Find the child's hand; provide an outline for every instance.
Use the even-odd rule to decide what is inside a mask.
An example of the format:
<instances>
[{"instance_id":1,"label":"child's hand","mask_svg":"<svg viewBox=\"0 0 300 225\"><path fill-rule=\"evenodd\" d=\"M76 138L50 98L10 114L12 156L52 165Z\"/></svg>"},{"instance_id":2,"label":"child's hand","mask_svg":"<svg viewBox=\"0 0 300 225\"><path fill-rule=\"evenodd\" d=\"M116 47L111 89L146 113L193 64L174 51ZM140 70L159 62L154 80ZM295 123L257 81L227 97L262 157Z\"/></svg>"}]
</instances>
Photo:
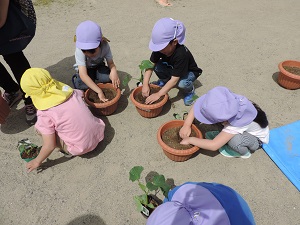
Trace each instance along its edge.
<instances>
[{"instance_id":1,"label":"child's hand","mask_svg":"<svg viewBox=\"0 0 300 225\"><path fill-rule=\"evenodd\" d=\"M184 139L185 138L189 137L191 133L191 127L189 126L184 126L180 129L179 134L179 136Z\"/></svg>"},{"instance_id":2,"label":"child's hand","mask_svg":"<svg viewBox=\"0 0 300 225\"><path fill-rule=\"evenodd\" d=\"M118 73L111 73L109 76L110 80L111 80L113 85L115 88L119 88L120 84L120 80L117 74Z\"/></svg>"},{"instance_id":3,"label":"child's hand","mask_svg":"<svg viewBox=\"0 0 300 225\"><path fill-rule=\"evenodd\" d=\"M149 85L143 85L142 90L142 96L144 97L148 97L150 92L150 89Z\"/></svg>"},{"instance_id":4,"label":"child's hand","mask_svg":"<svg viewBox=\"0 0 300 225\"><path fill-rule=\"evenodd\" d=\"M146 104L150 104L158 100L160 97L159 93L155 93L153 94L152 94L148 97L146 98L145 103Z\"/></svg>"},{"instance_id":5,"label":"child's hand","mask_svg":"<svg viewBox=\"0 0 300 225\"><path fill-rule=\"evenodd\" d=\"M103 93L101 89L101 91L102 92L98 93L98 98L99 96L100 101L105 102L109 101L108 100Z\"/></svg>"},{"instance_id":6,"label":"child's hand","mask_svg":"<svg viewBox=\"0 0 300 225\"><path fill-rule=\"evenodd\" d=\"M37 161L37 159L33 159L33 160L29 162L26 164L27 172L29 173L33 170L37 168L41 165L41 162Z\"/></svg>"},{"instance_id":7,"label":"child's hand","mask_svg":"<svg viewBox=\"0 0 300 225\"><path fill-rule=\"evenodd\" d=\"M179 143L185 145L189 145L190 144L189 139L191 138L187 137L185 138Z\"/></svg>"}]
</instances>

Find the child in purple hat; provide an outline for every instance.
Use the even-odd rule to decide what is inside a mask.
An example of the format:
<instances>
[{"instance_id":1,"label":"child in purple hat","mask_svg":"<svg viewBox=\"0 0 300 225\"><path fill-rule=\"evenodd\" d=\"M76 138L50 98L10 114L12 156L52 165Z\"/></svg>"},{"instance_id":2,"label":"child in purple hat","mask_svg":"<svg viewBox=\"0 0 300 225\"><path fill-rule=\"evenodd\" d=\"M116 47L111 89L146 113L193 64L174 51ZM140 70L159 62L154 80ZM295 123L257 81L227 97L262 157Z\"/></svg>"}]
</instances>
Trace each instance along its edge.
<instances>
[{"instance_id":1,"label":"child in purple hat","mask_svg":"<svg viewBox=\"0 0 300 225\"><path fill-rule=\"evenodd\" d=\"M255 151L261 147L262 143L268 143L269 139L269 132L268 121L265 112L260 107L243 96L234 93L225 87L219 86L212 89L196 101L189 113L179 133L182 139L181 144L191 144L207 150L215 151L221 148L220 153L225 156L230 157L237 157L248 158L252 155L250 151ZM222 131L213 137L212 140L189 137L191 133L191 125L194 119L195 118L203 124L211 124L222 123L223 127ZM230 146L229 151L222 147L224 146Z\"/></svg>"},{"instance_id":2,"label":"child in purple hat","mask_svg":"<svg viewBox=\"0 0 300 225\"><path fill-rule=\"evenodd\" d=\"M147 221L147 225L223 225L255 225L255 221L252 213L247 203L236 191L229 187L221 184L215 183L193 182L186 182L170 191L168 194L168 199L165 199L164 203L156 208L151 214Z\"/></svg>"},{"instance_id":3,"label":"child in purple hat","mask_svg":"<svg viewBox=\"0 0 300 225\"><path fill-rule=\"evenodd\" d=\"M192 54L184 44L185 38L185 26L181 21L170 18L162 18L156 22L152 31L151 39L148 47L153 51L149 60L154 64L154 71L160 79L156 82L153 83L163 88L158 92L150 95L150 89L149 84L153 69L146 70L144 76L142 92L143 96L147 97L145 103L150 104L158 100L162 96L169 92L172 88L176 86L183 91L185 95L184 100L184 105L191 105L194 101L194 87L193 82L201 75L202 71L197 65Z\"/></svg>"},{"instance_id":4,"label":"child in purple hat","mask_svg":"<svg viewBox=\"0 0 300 225\"><path fill-rule=\"evenodd\" d=\"M108 42L109 40L102 36L102 32L100 27L97 23L88 20L83 22L79 24L76 30L76 45L75 56L76 62L75 66L78 70L78 74L75 74L72 79L74 87L77 89L85 90L90 88L98 94L100 100L104 102L109 101L105 97L101 89L97 86L95 82L100 83L106 83L111 82L115 88L118 88L120 84L120 81L118 76L116 67L114 63L112 54ZM108 66L104 65L106 60L107 65Z\"/></svg>"}]
</instances>

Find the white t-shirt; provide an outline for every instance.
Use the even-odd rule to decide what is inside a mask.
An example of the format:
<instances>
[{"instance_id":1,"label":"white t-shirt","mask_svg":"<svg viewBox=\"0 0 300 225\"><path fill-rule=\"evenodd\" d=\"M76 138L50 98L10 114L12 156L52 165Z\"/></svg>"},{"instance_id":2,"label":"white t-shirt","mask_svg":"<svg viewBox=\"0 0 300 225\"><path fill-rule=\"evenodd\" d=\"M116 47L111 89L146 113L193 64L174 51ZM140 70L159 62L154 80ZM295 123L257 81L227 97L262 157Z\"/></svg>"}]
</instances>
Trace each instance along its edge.
<instances>
[{"instance_id":1,"label":"white t-shirt","mask_svg":"<svg viewBox=\"0 0 300 225\"><path fill-rule=\"evenodd\" d=\"M264 143L268 143L269 141L269 129L268 125L266 128L261 128L259 124L253 121L253 122L248 125L241 127L236 127L232 126L229 124L225 124L224 128L221 130L227 133L234 134L243 134L243 132L247 132L252 135L257 137L258 138Z\"/></svg>"},{"instance_id":2,"label":"white t-shirt","mask_svg":"<svg viewBox=\"0 0 300 225\"><path fill-rule=\"evenodd\" d=\"M96 66L104 61L105 58L106 62L113 59L113 57L108 42L104 41L102 43L101 41L100 51L98 55L92 58L85 56L81 49L77 48L76 47L75 54L75 58L77 66L86 66L87 68L91 68L96 67Z\"/></svg>"},{"instance_id":3,"label":"white t-shirt","mask_svg":"<svg viewBox=\"0 0 300 225\"><path fill-rule=\"evenodd\" d=\"M73 155L81 155L90 151L94 150L98 144L104 137L105 124L101 119L94 117L88 108L85 104L82 98L83 92L75 89L73 93L69 99L61 104L50 108L46 110L37 110L37 121L34 127L42 134L53 134L56 132L59 137L64 141L67 146L67 150Z\"/></svg>"}]
</instances>

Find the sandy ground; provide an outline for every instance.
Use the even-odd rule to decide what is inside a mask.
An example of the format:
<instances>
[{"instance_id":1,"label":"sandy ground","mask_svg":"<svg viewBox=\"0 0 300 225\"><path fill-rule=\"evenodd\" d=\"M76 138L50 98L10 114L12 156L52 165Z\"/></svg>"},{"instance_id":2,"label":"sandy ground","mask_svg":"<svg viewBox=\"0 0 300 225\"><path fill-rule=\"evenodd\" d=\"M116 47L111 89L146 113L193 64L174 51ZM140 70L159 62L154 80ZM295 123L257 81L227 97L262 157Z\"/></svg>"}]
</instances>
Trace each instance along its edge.
<instances>
[{"instance_id":1,"label":"sandy ground","mask_svg":"<svg viewBox=\"0 0 300 225\"><path fill-rule=\"evenodd\" d=\"M300 225L300 196L298 191L283 174L263 150L259 150L249 159L230 159L218 154L212 154L202 150L194 158L182 163L173 162L164 155L156 140L156 132L161 124L173 119L173 113L181 113L190 108L184 106L177 89L170 91L170 100L159 117L151 119L142 118L138 113L128 97L135 84L133 79L127 87L123 87L118 109L115 114L102 118L107 125L105 139L93 153L68 160L55 151L44 165L44 171L27 174L25 170L25 162L21 160L16 147L18 140L29 138L38 145L42 142L35 136L33 127L26 126L23 101L13 108L6 124L1 125L0 164L0 224L7 225L11 224L26 225L30 224L65 225L89 224L98 225L143 225L147 221L136 211L133 196L140 193L139 187L128 179L128 172L134 165L142 165L145 169L145 176L152 171L164 174L166 178L174 180L175 186L187 181L217 182L230 186L239 192L250 205L258 225ZM76 27L80 22L88 19L96 21L100 24L104 33L111 41L111 47L120 77L128 76L139 77L138 63L143 59L148 59L150 52L148 45L152 27L157 20L163 17L172 17L184 22L187 29L186 44L192 52L198 64L204 71L196 84L196 94L201 95L217 85L226 86L235 92L246 96L260 105L267 113L270 123L270 129L299 120L300 116L299 90L287 90L279 86L276 81L278 74L278 63L287 59L299 60L300 43L299 16L300 0L255 0L251 1L217 0L172 0L173 7L161 7L154 0L74 1L61 1L45 5L36 5L36 10L38 21L36 36L24 52L33 67L47 68L55 78L71 85L70 79L73 73L74 55L75 46L73 39Z\"/></svg>"}]
</instances>

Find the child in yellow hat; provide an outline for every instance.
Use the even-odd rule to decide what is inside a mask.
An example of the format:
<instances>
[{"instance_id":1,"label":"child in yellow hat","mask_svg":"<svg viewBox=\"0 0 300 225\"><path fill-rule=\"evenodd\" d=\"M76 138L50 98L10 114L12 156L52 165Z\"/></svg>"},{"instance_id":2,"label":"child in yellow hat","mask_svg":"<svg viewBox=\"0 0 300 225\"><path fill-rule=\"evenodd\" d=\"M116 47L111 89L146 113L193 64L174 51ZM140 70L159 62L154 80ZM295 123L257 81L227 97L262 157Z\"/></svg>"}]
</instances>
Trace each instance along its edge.
<instances>
[{"instance_id":1,"label":"child in yellow hat","mask_svg":"<svg viewBox=\"0 0 300 225\"><path fill-rule=\"evenodd\" d=\"M32 68L27 70L26 70L21 79L20 84L26 95L31 97L34 105L37 109L37 121L35 125L37 132L41 134L43 140L43 144L39 155L33 160L27 163L26 167L29 173L30 172L40 166L45 159L51 154L56 147L58 147L67 154L72 156L81 155L91 151L95 149L99 142L103 140L105 125L101 119L94 117L83 101L83 92L79 90L74 90L69 86L54 79L51 76L47 70L39 68ZM78 118L80 118L80 123L78 123Z\"/></svg>"}]
</instances>

